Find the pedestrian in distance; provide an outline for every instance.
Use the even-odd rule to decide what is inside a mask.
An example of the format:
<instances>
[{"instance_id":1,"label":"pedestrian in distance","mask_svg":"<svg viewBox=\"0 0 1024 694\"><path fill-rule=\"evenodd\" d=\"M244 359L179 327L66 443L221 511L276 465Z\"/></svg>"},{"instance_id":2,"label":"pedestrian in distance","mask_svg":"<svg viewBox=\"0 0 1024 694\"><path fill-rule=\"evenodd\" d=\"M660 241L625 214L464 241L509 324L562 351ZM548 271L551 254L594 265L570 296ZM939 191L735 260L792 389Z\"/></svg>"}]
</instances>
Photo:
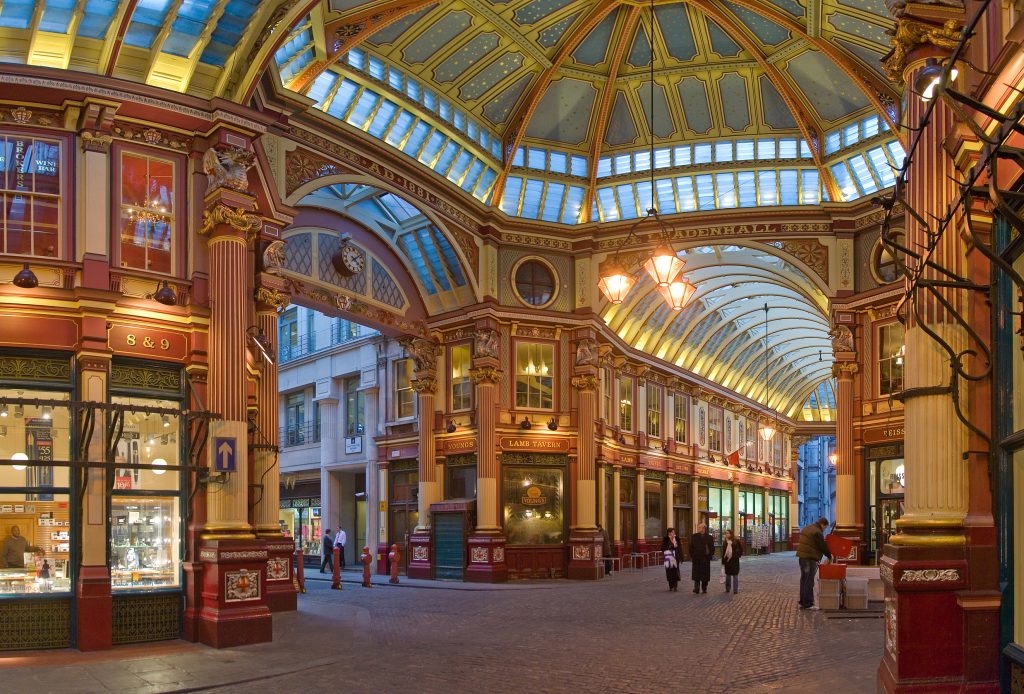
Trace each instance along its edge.
<instances>
[{"instance_id":1,"label":"pedestrian in distance","mask_svg":"<svg viewBox=\"0 0 1024 694\"><path fill-rule=\"evenodd\" d=\"M596 526L602 537L602 555L605 559L604 563L605 567L604 577L606 577L610 575L612 568L612 562L609 558L612 556L610 539L607 531L606 531L599 522Z\"/></svg>"},{"instance_id":2,"label":"pedestrian in distance","mask_svg":"<svg viewBox=\"0 0 1024 694\"><path fill-rule=\"evenodd\" d=\"M335 536L334 546L339 549L339 561L340 569L342 570L346 569L345 548L347 537L346 533L340 525Z\"/></svg>"},{"instance_id":3,"label":"pedestrian in distance","mask_svg":"<svg viewBox=\"0 0 1024 694\"><path fill-rule=\"evenodd\" d=\"M327 528L322 538L322 560L320 573L325 573L325 568L330 566L332 574L334 569L333 558L333 550L334 540L330 528Z\"/></svg>"},{"instance_id":4,"label":"pedestrian in distance","mask_svg":"<svg viewBox=\"0 0 1024 694\"><path fill-rule=\"evenodd\" d=\"M721 562L723 567L725 588L726 593L732 592L734 594L738 594L738 576L740 569L740 558L743 554L743 547L742 542L736 539L732 530L725 530L724 537Z\"/></svg>"},{"instance_id":5,"label":"pedestrian in distance","mask_svg":"<svg viewBox=\"0 0 1024 694\"><path fill-rule=\"evenodd\" d=\"M691 576L694 584L693 593L706 593L708 584L710 580L710 564L715 552L715 543L705 524L701 523L697 528L697 532L691 537L689 548L692 565L692 572Z\"/></svg>"},{"instance_id":6,"label":"pedestrian in distance","mask_svg":"<svg viewBox=\"0 0 1024 694\"><path fill-rule=\"evenodd\" d=\"M822 516L814 523L807 525L802 529L796 554L799 562L801 572L799 605L801 609L817 609L814 605L814 598L813 594L815 578L820 560L824 556L831 560L832 555L824 538L823 532L828 526L828 520Z\"/></svg>"},{"instance_id":7,"label":"pedestrian in distance","mask_svg":"<svg viewBox=\"0 0 1024 694\"><path fill-rule=\"evenodd\" d=\"M683 552L681 540L676 535L675 528L668 528L665 536L663 539L661 547L663 553L667 579L670 592L677 592L677 588L680 578L680 573L679 564L683 558Z\"/></svg>"}]
</instances>

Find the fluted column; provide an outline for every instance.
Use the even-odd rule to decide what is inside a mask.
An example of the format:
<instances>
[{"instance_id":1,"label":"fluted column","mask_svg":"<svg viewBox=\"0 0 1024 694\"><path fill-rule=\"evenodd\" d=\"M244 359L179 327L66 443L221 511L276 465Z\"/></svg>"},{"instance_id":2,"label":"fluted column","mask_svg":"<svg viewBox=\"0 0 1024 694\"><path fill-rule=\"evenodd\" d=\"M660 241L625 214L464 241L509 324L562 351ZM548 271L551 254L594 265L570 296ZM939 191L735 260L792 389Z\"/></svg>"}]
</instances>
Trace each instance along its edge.
<instances>
[{"instance_id":1,"label":"fluted column","mask_svg":"<svg viewBox=\"0 0 1024 694\"><path fill-rule=\"evenodd\" d=\"M856 529L856 482L853 437L854 405L854 377L860 368L854 361L837 361L833 366L833 375L837 378L836 395L836 412L837 416L836 433L837 474L836 479L836 528L841 531Z\"/></svg>"},{"instance_id":2,"label":"fluted column","mask_svg":"<svg viewBox=\"0 0 1024 694\"><path fill-rule=\"evenodd\" d=\"M438 484L436 477L436 460L434 422L437 381L434 376L423 376L413 380L412 384L417 394L418 420L419 491L418 500L419 522L418 531L427 531L431 528L430 505L440 500Z\"/></svg>"},{"instance_id":3,"label":"fluted column","mask_svg":"<svg viewBox=\"0 0 1024 694\"><path fill-rule=\"evenodd\" d=\"M637 519L637 543L632 551L643 551L640 549L642 541L646 538L645 527L645 470L638 468L636 478L636 499L637 507L636 511Z\"/></svg>"},{"instance_id":4,"label":"fluted column","mask_svg":"<svg viewBox=\"0 0 1024 694\"><path fill-rule=\"evenodd\" d=\"M254 355L261 369L257 398L258 403L257 422L259 433L253 446L255 459L254 472L256 484L262 485L262 490L257 496L254 512L254 530L258 536L277 538L281 536L279 525L280 469L277 463L279 455L279 428L277 348L278 320L279 311L288 303L288 296L281 292L260 286L256 292L256 312L261 348L267 351L266 357L261 353Z\"/></svg>"},{"instance_id":5,"label":"fluted column","mask_svg":"<svg viewBox=\"0 0 1024 694\"><path fill-rule=\"evenodd\" d=\"M322 381L317 384L318 395L315 401L318 405L320 436L319 460L321 473L321 519L322 531L330 526L335 532L341 523L340 508L340 494L335 492L336 484L335 479L329 468L338 462L339 400L333 379L327 379L326 384Z\"/></svg>"},{"instance_id":6,"label":"fluted column","mask_svg":"<svg viewBox=\"0 0 1024 694\"><path fill-rule=\"evenodd\" d=\"M209 409L223 418L210 424L210 441L207 446L211 470L219 453L215 448L217 439L235 439L235 471L228 473L215 494L209 494L207 521L204 531L204 538L254 538L248 519L249 470L244 457L248 448L248 430L246 414L246 333L251 287L250 281L249 248L253 235L261 228L261 220L249 212L254 206L254 199L248 195L220 190L215 203L205 211L201 232L208 239L209 286L211 309L209 363Z\"/></svg>"},{"instance_id":7,"label":"fluted column","mask_svg":"<svg viewBox=\"0 0 1024 694\"><path fill-rule=\"evenodd\" d=\"M621 489L621 465L613 465L613 488L612 492L613 498L613 518L609 519L609 523L612 523L614 528L613 539L614 543L622 543L621 513L620 509Z\"/></svg>"},{"instance_id":8,"label":"fluted column","mask_svg":"<svg viewBox=\"0 0 1024 694\"><path fill-rule=\"evenodd\" d=\"M577 455L576 478L574 482L576 493L576 517L573 523L574 529L582 531L596 531L595 507L596 491L596 438L594 434L594 426L597 419L597 395L598 381L596 375L585 374L572 377L572 384L578 394Z\"/></svg>"},{"instance_id":9,"label":"fluted column","mask_svg":"<svg viewBox=\"0 0 1024 694\"><path fill-rule=\"evenodd\" d=\"M498 484L497 427L498 387L503 373L498 367L498 360L491 357L483 357L474 359L474 365L470 372L471 378L475 385L478 439L477 470L477 532L500 532L498 501Z\"/></svg>"},{"instance_id":10,"label":"fluted column","mask_svg":"<svg viewBox=\"0 0 1024 694\"><path fill-rule=\"evenodd\" d=\"M674 527L674 505L673 501L674 485L674 474L670 472L666 474L665 495L665 521L664 525L666 529L669 527ZM680 530L676 528L678 536Z\"/></svg>"}]
</instances>

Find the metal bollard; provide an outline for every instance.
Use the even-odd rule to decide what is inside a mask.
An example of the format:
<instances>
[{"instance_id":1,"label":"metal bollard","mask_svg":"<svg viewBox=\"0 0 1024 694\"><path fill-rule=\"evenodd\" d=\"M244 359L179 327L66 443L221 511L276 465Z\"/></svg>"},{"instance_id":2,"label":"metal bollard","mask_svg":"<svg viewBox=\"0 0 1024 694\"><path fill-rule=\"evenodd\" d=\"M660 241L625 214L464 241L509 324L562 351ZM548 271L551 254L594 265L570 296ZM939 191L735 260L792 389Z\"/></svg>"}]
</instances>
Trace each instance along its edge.
<instances>
[{"instance_id":1,"label":"metal bollard","mask_svg":"<svg viewBox=\"0 0 1024 694\"><path fill-rule=\"evenodd\" d=\"M340 554L341 550L336 545L333 549L333 568L331 589L335 589L339 590L342 589L340 574Z\"/></svg>"},{"instance_id":2,"label":"metal bollard","mask_svg":"<svg viewBox=\"0 0 1024 694\"><path fill-rule=\"evenodd\" d=\"M371 570L370 566L372 561L368 546L364 546L360 557L360 561L363 565L363 577L362 586L368 588L372 587L371 580Z\"/></svg>"},{"instance_id":3,"label":"metal bollard","mask_svg":"<svg viewBox=\"0 0 1024 694\"><path fill-rule=\"evenodd\" d=\"M294 585L297 591L304 594L306 593L304 577L304 566L303 551L299 549L294 552L295 562L295 568Z\"/></svg>"},{"instance_id":4,"label":"metal bollard","mask_svg":"<svg viewBox=\"0 0 1024 694\"><path fill-rule=\"evenodd\" d=\"M390 563L390 584L398 584L399 582L398 571L399 573L400 553L397 544L393 544L389 553L388 556Z\"/></svg>"}]
</instances>

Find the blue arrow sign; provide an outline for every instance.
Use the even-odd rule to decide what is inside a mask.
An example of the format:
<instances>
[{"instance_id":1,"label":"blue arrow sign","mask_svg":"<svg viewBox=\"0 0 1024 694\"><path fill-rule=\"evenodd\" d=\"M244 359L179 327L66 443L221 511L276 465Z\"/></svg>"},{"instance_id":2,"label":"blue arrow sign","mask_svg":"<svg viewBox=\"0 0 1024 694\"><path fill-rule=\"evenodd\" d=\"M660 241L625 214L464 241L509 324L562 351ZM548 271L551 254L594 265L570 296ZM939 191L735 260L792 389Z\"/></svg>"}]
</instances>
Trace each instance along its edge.
<instances>
[{"instance_id":1,"label":"blue arrow sign","mask_svg":"<svg viewBox=\"0 0 1024 694\"><path fill-rule=\"evenodd\" d=\"M220 472L232 472L236 471L236 438L232 437L219 437L215 439L214 451L215 461L215 471Z\"/></svg>"}]
</instances>

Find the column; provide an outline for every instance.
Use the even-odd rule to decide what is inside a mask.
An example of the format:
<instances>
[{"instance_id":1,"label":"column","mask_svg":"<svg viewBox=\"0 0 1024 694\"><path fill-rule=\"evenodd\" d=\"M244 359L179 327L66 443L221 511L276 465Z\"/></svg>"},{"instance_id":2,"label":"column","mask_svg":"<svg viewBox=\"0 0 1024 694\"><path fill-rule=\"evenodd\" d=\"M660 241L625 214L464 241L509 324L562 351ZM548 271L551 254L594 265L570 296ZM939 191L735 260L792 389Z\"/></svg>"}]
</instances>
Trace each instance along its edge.
<instances>
[{"instance_id":1,"label":"column","mask_svg":"<svg viewBox=\"0 0 1024 694\"><path fill-rule=\"evenodd\" d=\"M321 525L320 531L321 537L326 529L330 528L334 534L341 524L342 510L342 499L340 483L332 468L338 461L338 436L341 426L339 411L339 403L338 384L330 377L318 379L315 384L314 401L318 405L319 413L320 443L319 453L320 473ZM352 539L346 547L346 556L351 553Z\"/></svg>"},{"instance_id":2,"label":"column","mask_svg":"<svg viewBox=\"0 0 1024 694\"><path fill-rule=\"evenodd\" d=\"M269 557L264 541L257 541L248 520L249 468L245 456L248 449L248 430L246 392L247 320L252 299L252 269L249 262L251 241L262 225L260 218L252 213L256 202L251 195L218 187L207 196L200 235L207 236L211 314L210 331L208 408L222 418L211 423L207 450L211 473L210 492L207 496L207 521L203 530L200 557L204 564L199 634L200 641L216 648L271 641L271 620L267 600L267 564Z\"/></svg>"},{"instance_id":3,"label":"column","mask_svg":"<svg viewBox=\"0 0 1024 694\"><path fill-rule=\"evenodd\" d=\"M645 470L638 468L636 477L637 529L637 541L633 551L638 552L644 551L645 529Z\"/></svg>"},{"instance_id":4,"label":"column","mask_svg":"<svg viewBox=\"0 0 1024 694\"><path fill-rule=\"evenodd\" d=\"M739 484L733 481L732 486L732 529L735 537L739 538L745 542L745 538L742 531L743 526L739 513ZM721 544L723 537L719 537L718 540ZM724 528L722 534L724 536Z\"/></svg>"},{"instance_id":5,"label":"column","mask_svg":"<svg viewBox=\"0 0 1024 694\"><path fill-rule=\"evenodd\" d=\"M577 428L576 445L577 457L576 474L573 483L575 490L575 513L569 538L571 549L568 577L576 579L597 579L603 577L603 567L598 559L601 555L602 536L597 532L595 515L597 498L595 424L598 417L598 380L596 368L588 364L583 364L571 381L577 400ZM583 345L582 350L588 350L590 345ZM583 339L594 342L590 336Z\"/></svg>"},{"instance_id":6,"label":"column","mask_svg":"<svg viewBox=\"0 0 1024 694\"><path fill-rule=\"evenodd\" d=\"M673 495L674 481L674 473L668 472L666 476L665 493L666 497L665 506L665 527L675 527ZM677 535L681 537L681 530L676 527Z\"/></svg>"},{"instance_id":7,"label":"column","mask_svg":"<svg viewBox=\"0 0 1024 694\"><path fill-rule=\"evenodd\" d=\"M387 502L386 485L381 486L379 470L379 456L376 438L378 427L378 413L379 387L375 385L360 389L363 395L363 450L366 457L365 480L366 478L367 517L366 542L374 553L376 572L385 574L389 572L387 560L388 548L380 538L380 530L382 525L380 508L382 501L386 510Z\"/></svg>"},{"instance_id":8,"label":"column","mask_svg":"<svg viewBox=\"0 0 1024 694\"><path fill-rule=\"evenodd\" d=\"M985 295L939 287L944 303L928 291L916 290L914 307L908 312L904 362L905 478L905 514L897 523L898 531L883 548L880 566L885 584L885 647L878 673L879 689L892 692L917 688L940 692L998 690L998 614L1000 599L990 490L986 473L971 477L981 484L969 485L967 472L986 467L989 453L971 453L986 447L982 436L971 435L957 414L957 404L975 428L991 432L989 397L972 398L990 387L989 376L976 383L957 377L951 390L950 354L964 354L975 347L947 306L961 310L978 334L988 337L987 307L977 311ZM909 164L905 205L915 213L906 215L906 246L924 248L931 230L919 221L942 218L957 196L955 181L963 179L947 149L963 128L940 95L927 126L920 132L917 153ZM942 63L959 37L966 10L959 4L892 3L899 43L885 65L891 76L907 84L906 123L915 128L929 105L917 95L917 81L929 58ZM946 230L928 258L934 265L987 286L988 263L971 249L957 222ZM949 86L962 92L969 89L964 76L972 71L962 64L960 81ZM949 279L931 266L923 271L925 281ZM964 366L978 373L986 366L967 357Z\"/></svg>"},{"instance_id":9,"label":"column","mask_svg":"<svg viewBox=\"0 0 1024 694\"><path fill-rule=\"evenodd\" d=\"M412 356L415 365L412 385L417 395L418 435L418 502L419 524L410 538L411 555L408 567L409 578L433 578L432 565L431 530L432 524L431 505L441 500L437 477L435 429L437 378L437 363L440 350L435 342L423 339L415 339L402 344Z\"/></svg>"},{"instance_id":10,"label":"column","mask_svg":"<svg viewBox=\"0 0 1024 694\"><path fill-rule=\"evenodd\" d=\"M791 452L793 462L791 468L792 476L789 493L789 511L788 525L789 536L787 540L790 548L795 547L794 542L799 536L800 526L799 508L800 478L801 474L800 459L800 452L808 437L803 437L805 442L794 442Z\"/></svg>"},{"instance_id":11,"label":"column","mask_svg":"<svg viewBox=\"0 0 1024 694\"><path fill-rule=\"evenodd\" d=\"M612 534L612 539L614 546L613 550L616 556L621 556L623 552L620 500L621 500L621 465L613 465L613 518L608 521L613 524L614 530Z\"/></svg>"},{"instance_id":12,"label":"column","mask_svg":"<svg viewBox=\"0 0 1024 694\"><path fill-rule=\"evenodd\" d=\"M267 570L267 602L271 611L294 611L297 607L297 592L292 579L295 558L293 538L281 535L279 520L280 485L279 448L277 343L279 311L290 302L289 296L272 285L279 280L268 276L255 291L257 332L253 339L259 341L253 350L253 359L260 369L257 397L257 430L252 445L254 460L254 482L257 486L254 513L254 530L258 536L265 539L268 553Z\"/></svg>"},{"instance_id":13,"label":"column","mask_svg":"<svg viewBox=\"0 0 1024 694\"><path fill-rule=\"evenodd\" d=\"M835 352L837 360L832 369L837 382L836 389L836 495L835 532L839 535L853 540L854 546L847 560L855 562L862 556L864 547L863 526L857 524L856 503L856 462L854 456L854 446L853 423L855 418L854 405L854 378L859 370L855 353L840 349L852 346L852 339L834 341L834 346L841 348ZM838 325L834 330L845 330L849 336L849 329Z\"/></svg>"},{"instance_id":14,"label":"column","mask_svg":"<svg viewBox=\"0 0 1024 694\"><path fill-rule=\"evenodd\" d=\"M694 473L691 483L691 533L695 533L700 520L699 503L699 477Z\"/></svg>"},{"instance_id":15,"label":"column","mask_svg":"<svg viewBox=\"0 0 1024 694\"><path fill-rule=\"evenodd\" d=\"M474 338L473 358L470 373L474 386L474 400L477 416L477 526L468 543L469 562L465 576L468 582L505 582L508 576L505 560L505 538L501 531L498 500L498 482L499 474L497 433L498 389L503 373L501 369L498 349L499 335L495 324L488 319L478 323Z\"/></svg>"}]
</instances>

